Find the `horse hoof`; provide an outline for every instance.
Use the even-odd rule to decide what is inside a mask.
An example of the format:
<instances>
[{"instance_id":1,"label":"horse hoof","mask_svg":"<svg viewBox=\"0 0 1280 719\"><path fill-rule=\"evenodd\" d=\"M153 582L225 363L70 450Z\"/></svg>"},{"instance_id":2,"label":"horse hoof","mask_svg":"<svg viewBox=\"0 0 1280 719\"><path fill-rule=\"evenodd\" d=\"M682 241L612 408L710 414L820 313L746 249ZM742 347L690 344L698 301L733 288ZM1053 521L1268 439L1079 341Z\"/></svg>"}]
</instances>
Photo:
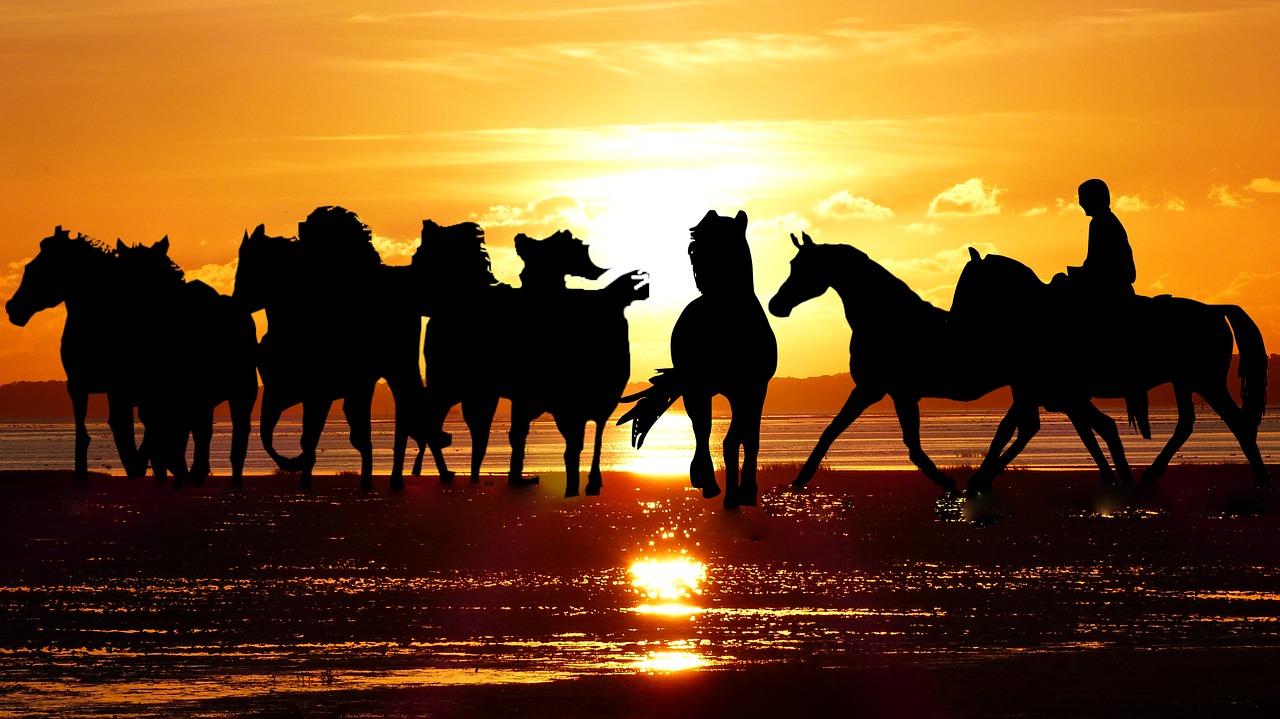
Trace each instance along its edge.
<instances>
[{"instance_id":1,"label":"horse hoof","mask_svg":"<svg viewBox=\"0 0 1280 719\"><path fill-rule=\"evenodd\" d=\"M588 483L585 489L585 494L588 496L599 496L602 488L602 483Z\"/></svg>"},{"instance_id":2,"label":"horse hoof","mask_svg":"<svg viewBox=\"0 0 1280 719\"><path fill-rule=\"evenodd\" d=\"M535 475L530 477L519 476L513 477L509 477L509 485L514 486L525 486L536 485L540 483L540 477Z\"/></svg>"},{"instance_id":3,"label":"horse hoof","mask_svg":"<svg viewBox=\"0 0 1280 719\"><path fill-rule=\"evenodd\" d=\"M390 480L390 491L403 491L405 488L405 483L402 477L392 477Z\"/></svg>"},{"instance_id":4,"label":"horse hoof","mask_svg":"<svg viewBox=\"0 0 1280 719\"><path fill-rule=\"evenodd\" d=\"M570 498L579 496L579 491L578 487L574 486L567 486L565 492L565 497Z\"/></svg>"},{"instance_id":5,"label":"horse hoof","mask_svg":"<svg viewBox=\"0 0 1280 719\"><path fill-rule=\"evenodd\" d=\"M444 484L452 483L455 477L455 472L447 470L440 472L439 478L440 482Z\"/></svg>"},{"instance_id":6,"label":"horse hoof","mask_svg":"<svg viewBox=\"0 0 1280 719\"><path fill-rule=\"evenodd\" d=\"M721 494L721 489L718 484L712 482L711 484L701 487L702 491L703 497L709 499L713 498Z\"/></svg>"},{"instance_id":7,"label":"horse hoof","mask_svg":"<svg viewBox=\"0 0 1280 719\"><path fill-rule=\"evenodd\" d=\"M1149 470L1147 470L1142 472L1140 478L1141 484L1149 486L1157 484L1160 475Z\"/></svg>"}]
</instances>

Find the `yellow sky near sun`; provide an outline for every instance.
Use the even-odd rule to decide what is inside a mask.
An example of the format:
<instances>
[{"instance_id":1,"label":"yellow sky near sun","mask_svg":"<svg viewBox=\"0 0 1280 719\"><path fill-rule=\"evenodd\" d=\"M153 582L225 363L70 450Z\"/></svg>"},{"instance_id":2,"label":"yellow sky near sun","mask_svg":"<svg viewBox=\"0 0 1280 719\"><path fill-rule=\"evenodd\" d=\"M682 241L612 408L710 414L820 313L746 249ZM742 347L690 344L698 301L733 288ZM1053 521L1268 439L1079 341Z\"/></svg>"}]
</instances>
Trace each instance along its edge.
<instances>
[{"instance_id":1,"label":"yellow sky near sun","mask_svg":"<svg viewBox=\"0 0 1280 719\"><path fill-rule=\"evenodd\" d=\"M1139 291L1242 304L1257 320L1274 352L1280 339L1280 143L1277 138L1280 3L1159 2L1141 10L1121 2L766 2L755 0L508 2L135 2L19 2L0 5L1 116L0 299L13 294L24 262L56 224L109 241L152 242L166 233L186 273L229 292L241 231L262 222L272 234L289 234L316 205L339 204L354 210L373 228L388 263L406 262L423 220L483 222L501 278L514 282L520 267L510 240L518 231L541 237L565 226L589 241L608 279L636 267L652 272L653 298L631 308L634 377L668 363L667 342L677 312L695 293L684 253L689 228L708 210L748 212L759 294L766 301L785 276L790 233L806 229L819 241L855 244L944 308L970 245L1020 258L1045 278L1083 258L1087 220L1072 204L1075 185L1091 176L1106 179L1134 247ZM781 344L779 375L804 376L846 371L848 333L835 298L827 296L774 323ZM24 329L0 323L0 381L59 378L59 310L40 314Z\"/></svg>"}]
</instances>

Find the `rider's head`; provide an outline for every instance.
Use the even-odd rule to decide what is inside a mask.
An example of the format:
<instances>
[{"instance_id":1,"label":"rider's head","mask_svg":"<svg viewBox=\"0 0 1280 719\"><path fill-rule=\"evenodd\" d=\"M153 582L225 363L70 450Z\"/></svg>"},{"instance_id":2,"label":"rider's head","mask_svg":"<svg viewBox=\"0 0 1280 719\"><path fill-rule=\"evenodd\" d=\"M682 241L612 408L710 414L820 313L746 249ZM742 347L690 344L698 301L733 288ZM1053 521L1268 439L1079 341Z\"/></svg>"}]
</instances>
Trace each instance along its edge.
<instances>
[{"instance_id":1,"label":"rider's head","mask_svg":"<svg viewBox=\"0 0 1280 719\"><path fill-rule=\"evenodd\" d=\"M1099 179L1089 179L1080 185L1078 189L1078 203L1087 216L1093 216L1096 211L1108 208L1110 204L1109 190L1105 182Z\"/></svg>"}]
</instances>

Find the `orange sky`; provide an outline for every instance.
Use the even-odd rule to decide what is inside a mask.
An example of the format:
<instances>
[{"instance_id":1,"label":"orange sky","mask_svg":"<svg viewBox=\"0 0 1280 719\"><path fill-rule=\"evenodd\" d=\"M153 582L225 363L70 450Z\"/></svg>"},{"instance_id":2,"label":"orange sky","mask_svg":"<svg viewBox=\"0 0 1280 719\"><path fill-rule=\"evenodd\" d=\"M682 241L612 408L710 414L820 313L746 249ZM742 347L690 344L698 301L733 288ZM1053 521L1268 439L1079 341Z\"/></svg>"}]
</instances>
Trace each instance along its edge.
<instances>
[{"instance_id":1,"label":"orange sky","mask_svg":"<svg viewBox=\"0 0 1280 719\"><path fill-rule=\"evenodd\" d=\"M1271 351L1280 351L1280 82L1280 3L1175 2L1144 10L1122 2L767 2L752 0L363 3L134 0L122 2L19 2L0 5L1 148L0 298L16 290L22 265L57 224L107 241L152 242L167 234L186 273L229 293L241 231L264 221L270 233L293 235L298 221L319 204L353 208L373 228L388 263L406 263L423 220L483 222L501 278L514 282L520 266L510 240L519 231L541 237L564 226L591 242L596 262L618 273L641 267L653 275L653 299L630 308L635 378L668 364L667 343L676 312L695 294L684 253L689 228L709 209L749 213L758 292L766 301L785 276L790 233L806 229L819 241L856 244L936 304L947 306L968 245L1020 258L1045 278L1084 257L1087 220L1072 204L1077 183L1092 176L1106 179L1135 251L1138 291L1242 304L1262 326ZM848 332L833 295L774 323L781 346L779 376L805 376L846 371ZM61 310L39 314L24 330L0 323L0 381L63 378L57 351Z\"/></svg>"}]
</instances>

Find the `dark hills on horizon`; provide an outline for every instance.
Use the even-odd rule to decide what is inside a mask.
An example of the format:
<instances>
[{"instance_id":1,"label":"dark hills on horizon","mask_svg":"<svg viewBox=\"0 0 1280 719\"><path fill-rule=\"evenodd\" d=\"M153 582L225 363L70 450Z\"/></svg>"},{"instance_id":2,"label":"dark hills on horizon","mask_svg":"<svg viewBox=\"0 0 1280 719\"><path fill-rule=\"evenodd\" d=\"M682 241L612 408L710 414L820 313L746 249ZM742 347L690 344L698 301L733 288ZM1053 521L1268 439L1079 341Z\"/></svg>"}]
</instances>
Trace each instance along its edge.
<instances>
[{"instance_id":1,"label":"dark hills on horizon","mask_svg":"<svg viewBox=\"0 0 1280 719\"><path fill-rule=\"evenodd\" d=\"M765 414L804 414L835 415L854 386L848 373L804 378L776 378L771 381L765 408ZM22 420L69 421L73 418L64 380L45 381L22 381L0 385L0 420ZM1003 388L970 403L925 398L921 403L921 410L1004 409L1010 405L1009 388ZM378 383L371 412L376 418L391 418L394 414L394 402L385 383ZM1161 385L1150 392L1151 406L1174 407L1171 385ZM105 395L91 395L88 415L91 420L105 420L108 411ZM1269 355L1268 374L1273 377L1280 364L1280 355ZM892 411L892 401L885 399L873 406L871 411ZM1122 400L1097 400L1098 405L1105 408L1122 407ZM718 396L715 410L718 415L727 413L727 405ZM220 421L229 418L224 403L215 414ZM643 388L648 383L635 383L627 386L627 394ZM285 416L301 418L300 406L287 411ZM1227 383L1238 400L1238 380ZM498 411L505 416L510 405L504 400ZM1236 361L1234 357L1230 376L1235 377ZM335 403L334 411L338 412L340 403Z\"/></svg>"}]
</instances>

